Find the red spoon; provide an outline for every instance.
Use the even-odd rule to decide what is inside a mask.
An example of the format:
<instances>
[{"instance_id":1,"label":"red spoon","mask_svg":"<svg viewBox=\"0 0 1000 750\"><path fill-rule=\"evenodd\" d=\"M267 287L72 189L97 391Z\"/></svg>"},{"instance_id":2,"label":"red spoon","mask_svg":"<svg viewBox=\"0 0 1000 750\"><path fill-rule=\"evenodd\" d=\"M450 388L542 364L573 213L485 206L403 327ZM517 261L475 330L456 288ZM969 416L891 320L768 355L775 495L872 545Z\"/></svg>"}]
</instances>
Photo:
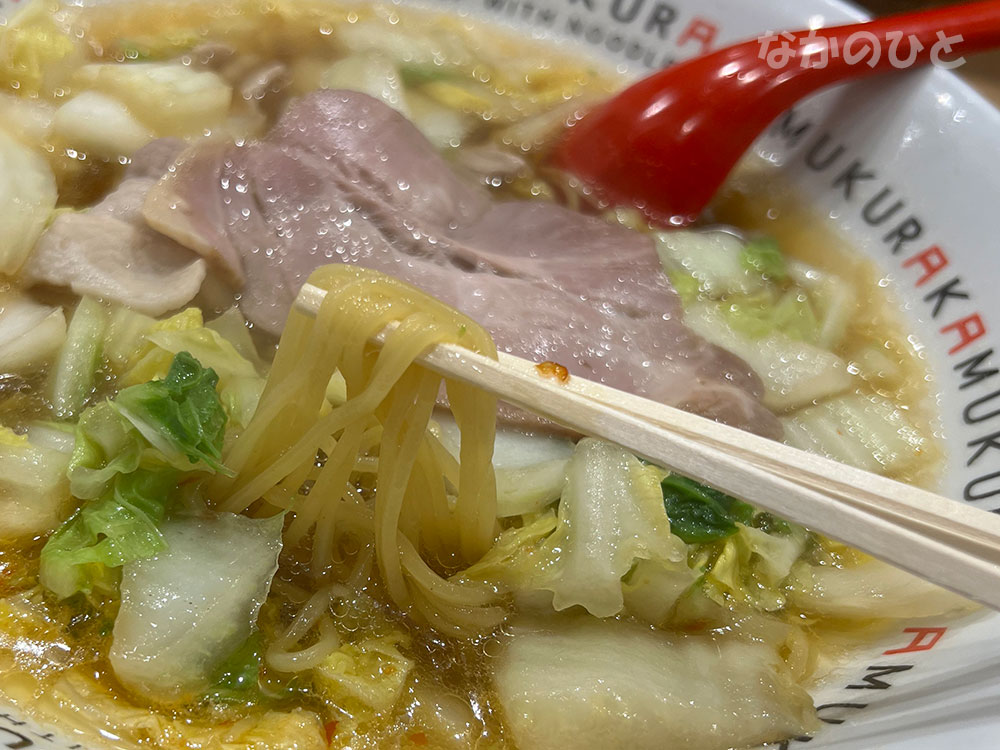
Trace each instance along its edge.
<instances>
[{"instance_id":1,"label":"red spoon","mask_svg":"<svg viewBox=\"0 0 1000 750\"><path fill-rule=\"evenodd\" d=\"M611 204L636 204L655 222L679 227L696 219L753 141L776 117L806 95L831 84L875 73L901 69L895 61L913 60L905 68L932 62L953 60L962 55L1000 45L1000 0L989 0L933 10L896 15L869 22L773 37L764 55L761 40L748 41L672 66L640 81L588 114L570 130L553 154L554 163L579 177ZM882 52L872 66L870 53L851 63L850 59L867 45L870 49L876 42ZM948 50L939 45L939 33L945 37L963 36ZM783 41L790 48L787 61L776 57ZM903 32L892 58L888 53L896 32ZM828 50L826 66L818 67L824 44Z\"/></svg>"}]
</instances>

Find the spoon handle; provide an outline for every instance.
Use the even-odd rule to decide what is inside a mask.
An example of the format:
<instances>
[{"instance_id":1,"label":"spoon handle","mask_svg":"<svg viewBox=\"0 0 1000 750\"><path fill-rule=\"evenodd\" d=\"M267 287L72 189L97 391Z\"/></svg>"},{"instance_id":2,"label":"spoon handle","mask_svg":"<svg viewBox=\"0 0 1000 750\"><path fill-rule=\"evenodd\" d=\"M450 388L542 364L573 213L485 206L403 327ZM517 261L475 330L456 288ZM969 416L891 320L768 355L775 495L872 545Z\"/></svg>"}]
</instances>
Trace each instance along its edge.
<instances>
[{"instance_id":1,"label":"spoon handle","mask_svg":"<svg viewBox=\"0 0 1000 750\"><path fill-rule=\"evenodd\" d=\"M610 203L638 205L653 222L680 227L696 219L738 160L771 122L800 99L831 84L891 70L954 59L961 55L1000 45L1000 0L985 1L885 17L866 23L772 35L768 48L761 39L749 40L664 69L636 83L590 113L570 129L551 157L555 164L577 175ZM953 38L951 52L941 45L941 38Z\"/></svg>"}]
</instances>

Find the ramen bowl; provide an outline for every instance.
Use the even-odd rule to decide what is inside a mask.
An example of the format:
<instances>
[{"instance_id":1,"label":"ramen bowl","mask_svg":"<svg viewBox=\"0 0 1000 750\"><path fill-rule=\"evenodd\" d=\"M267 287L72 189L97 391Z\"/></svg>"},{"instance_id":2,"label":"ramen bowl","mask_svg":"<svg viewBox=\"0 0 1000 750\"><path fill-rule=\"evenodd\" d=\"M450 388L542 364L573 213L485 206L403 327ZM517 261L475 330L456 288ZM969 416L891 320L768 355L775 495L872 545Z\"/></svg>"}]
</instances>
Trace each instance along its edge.
<instances>
[{"instance_id":1,"label":"ramen bowl","mask_svg":"<svg viewBox=\"0 0 1000 750\"><path fill-rule=\"evenodd\" d=\"M991 218L1000 182L999 113L953 73L940 67L913 70L833 88L804 101L776 121L754 146L753 169L780 184L807 212L802 237L813 227L834 233L868 260L905 322L909 345L926 365L934 431L944 448L937 490L955 499L989 511L1000 509L1000 372L994 366L994 327L1000 319L1000 262ZM980 612L957 619L906 619L833 669L813 695L822 727L815 735L787 740L780 747L899 748L932 750L954 742L969 748L993 748L1000 723L1000 648L991 636L997 616ZM822 0L756 2L676 0L444 0L423 7L478 19L554 44L634 77L742 39L761 38L762 54L781 41L775 30L836 25L865 18L853 6ZM15 749L37 746L71 750L99 735L113 745L119 739L103 727L93 727L84 706L73 710L74 731L40 726L10 706L0 714L0 745ZM17 12L17 3L0 0L0 17ZM754 219L764 231L781 209Z\"/></svg>"}]
</instances>

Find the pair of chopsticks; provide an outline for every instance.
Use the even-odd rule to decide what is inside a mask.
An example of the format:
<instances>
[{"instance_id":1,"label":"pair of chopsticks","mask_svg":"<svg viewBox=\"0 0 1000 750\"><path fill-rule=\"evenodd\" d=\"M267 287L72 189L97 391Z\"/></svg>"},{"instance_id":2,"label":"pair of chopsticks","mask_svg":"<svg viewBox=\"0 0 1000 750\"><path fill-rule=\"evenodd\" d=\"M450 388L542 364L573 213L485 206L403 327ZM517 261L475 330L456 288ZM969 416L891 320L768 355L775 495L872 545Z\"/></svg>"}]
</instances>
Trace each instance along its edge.
<instances>
[{"instance_id":1,"label":"pair of chopsticks","mask_svg":"<svg viewBox=\"0 0 1000 750\"><path fill-rule=\"evenodd\" d=\"M441 344L420 356L421 364L446 377L475 385L510 403L583 433L619 444L644 459L669 468L789 520L822 533L994 609L1000 610L1000 517L954 500L822 457L657 402L574 376L564 383L542 375L533 362L501 352L496 361L455 345ZM306 283L295 300L296 309L315 316L325 296L324 290Z\"/></svg>"}]
</instances>

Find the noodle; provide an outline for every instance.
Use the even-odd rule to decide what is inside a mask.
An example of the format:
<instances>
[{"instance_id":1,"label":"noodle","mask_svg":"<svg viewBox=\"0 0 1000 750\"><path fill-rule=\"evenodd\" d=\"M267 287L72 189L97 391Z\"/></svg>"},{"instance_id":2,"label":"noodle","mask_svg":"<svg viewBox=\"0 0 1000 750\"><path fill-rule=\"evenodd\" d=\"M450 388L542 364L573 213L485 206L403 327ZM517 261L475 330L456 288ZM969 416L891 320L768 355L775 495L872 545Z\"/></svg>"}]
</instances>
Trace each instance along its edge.
<instances>
[{"instance_id":1,"label":"noodle","mask_svg":"<svg viewBox=\"0 0 1000 750\"><path fill-rule=\"evenodd\" d=\"M274 640L267 650L265 659L270 667L283 672L296 672L314 667L340 646L340 639L328 613L332 599L336 597L345 597L350 595L350 590L340 584L321 589L312 595L300 609L291 623L281 635ZM297 650L291 649L318 623L319 639L313 645Z\"/></svg>"},{"instance_id":2,"label":"noodle","mask_svg":"<svg viewBox=\"0 0 1000 750\"><path fill-rule=\"evenodd\" d=\"M505 615L495 589L485 584L449 581L426 562L425 553L438 564L457 565L474 563L493 544L496 521L495 482L492 465L496 399L466 383L443 381L462 440L459 462L448 456L427 429L443 378L414 362L421 353L441 342L457 343L491 357L497 353L489 335L473 321L407 285L371 270L338 264L315 271L309 282L328 292L315 318L292 310L256 414L224 458L236 476L217 478L210 490L223 510L239 513L253 508L256 516L288 511L293 517L285 532L286 544L311 543L311 574L318 576L332 565L339 539L348 532L370 540L384 586L395 604L405 611L418 611L430 622L454 633L468 634L494 628ZM295 629L281 639L268 660L298 669L322 650L311 647L299 657L286 650L302 633ZM338 369L347 384L347 401L331 409L325 397L325 386ZM362 472L374 477L374 502L369 506L351 481ZM379 347L371 341L390 324L395 324ZM318 605L314 596L295 620ZM333 641L322 634L324 648Z\"/></svg>"},{"instance_id":3,"label":"noodle","mask_svg":"<svg viewBox=\"0 0 1000 750\"><path fill-rule=\"evenodd\" d=\"M285 645L277 643L271 645L265 655L265 660L270 667L278 671L288 673L307 670L316 666L340 647L340 638L329 616L324 616L319 622L319 640L310 646L297 650L291 650Z\"/></svg>"}]
</instances>

